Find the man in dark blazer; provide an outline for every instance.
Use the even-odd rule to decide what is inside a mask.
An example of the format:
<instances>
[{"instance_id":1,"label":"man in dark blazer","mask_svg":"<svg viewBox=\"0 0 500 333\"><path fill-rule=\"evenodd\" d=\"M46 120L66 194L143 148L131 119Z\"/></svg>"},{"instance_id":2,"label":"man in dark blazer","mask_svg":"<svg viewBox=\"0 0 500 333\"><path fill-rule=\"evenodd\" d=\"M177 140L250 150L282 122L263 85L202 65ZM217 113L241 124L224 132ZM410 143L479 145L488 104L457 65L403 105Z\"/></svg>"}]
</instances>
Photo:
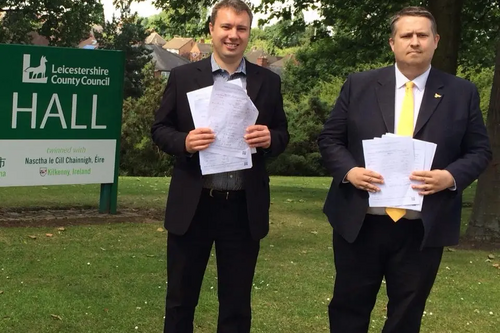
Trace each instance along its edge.
<instances>
[{"instance_id":1,"label":"man in dark blazer","mask_svg":"<svg viewBox=\"0 0 500 333\"><path fill-rule=\"evenodd\" d=\"M458 244L461 214L462 191L474 181L486 167L491 158L489 142L479 106L479 97L476 87L469 82L431 67L431 60L439 40L435 20L429 11L419 7L407 7L392 17L390 44L397 63L393 66L350 75L347 80L318 140L321 153L327 168L334 178L324 206L324 211L333 228L333 243L336 274L333 298L329 306L330 333L367 333L370 317L382 281L385 277L389 301L383 333L419 333L424 307L437 273L444 246ZM408 177L418 182L414 187L424 198L422 211L400 210L403 218L390 217L391 209L371 208L368 204L369 192L380 191L378 185L383 183L383 170L366 170L361 140L382 136L389 131L398 134L398 122L401 118L407 82L412 97L413 137L438 144L431 171L417 171Z\"/></svg>"},{"instance_id":2,"label":"man in dark blazer","mask_svg":"<svg viewBox=\"0 0 500 333\"><path fill-rule=\"evenodd\" d=\"M166 300L165 333L192 333L195 308L197 304L204 273L213 243L215 243L219 306L218 333L250 333L251 315L251 296L252 282L259 249L259 240L267 235L269 228L269 208L270 204L269 179L265 166L265 159L279 154L284 151L289 139L281 92L280 77L266 69L248 62L242 57L249 40L252 14L248 6L240 0L223 0L214 7L209 28L213 39L213 54L210 58L173 69L170 75L161 104L152 127L152 139L163 151L176 157L166 208L165 226L168 231L167 252L168 287ZM199 151L206 149L214 140L215 133L209 128L195 128L190 110L186 93L194 90L213 85L215 81L225 81L239 78L259 112L256 124L247 128L245 139L249 146L258 150L252 157L253 168L238 171L202 176L200 169Z\"/></svg>"}]
</instances>

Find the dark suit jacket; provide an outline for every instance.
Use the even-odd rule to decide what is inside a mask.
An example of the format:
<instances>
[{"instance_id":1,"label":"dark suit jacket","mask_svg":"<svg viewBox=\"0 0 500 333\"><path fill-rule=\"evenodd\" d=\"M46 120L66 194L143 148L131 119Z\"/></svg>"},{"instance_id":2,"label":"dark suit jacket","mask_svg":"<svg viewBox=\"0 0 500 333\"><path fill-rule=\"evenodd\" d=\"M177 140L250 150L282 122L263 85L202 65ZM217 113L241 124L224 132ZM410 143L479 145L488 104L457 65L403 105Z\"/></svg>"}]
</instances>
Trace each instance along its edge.
<instances>
[{"instance_id":1,"label":"dark suit jacket","mask_svg":"<svg viewBox=\"0 0 500 333\"><path fill-rule=\"evenodd\" d=\"M479 106L479 96L475 86L467 81L432 68L428 78L414 133L414 138L436 143L437 149L431 169L447 169L456 181L457 191L446 190L425 197L421 213L425 231L422 246L442 246L455 245L459 239L462 197L462 191L474 181L486 167L491 159L491 153L489 142ZM368 192L356 189L351 183L343 183L344 177L352 167L365 167L362 145L362 140L378 137L388 132L394 132L395 84L395 67L388 67L350 75L342 88L340 95L318 139L320 150L327 168L334 178L324 206L324 211L334 229L348 241L353 242L360 231L368 206Z\"/></svg>"},{"instance_id":2,"label":"dark suit jacket","mask_svg":"<svg viewBox=\"0 0 500 333\"><path fill-rule=\"evenodd\" d=\"M200 169L198 152L190 157L185 150L185 140L189 131L193 130L194 126L186 94L187 92L199 89L213 84L213 79L210 58L173 69L168 80L161 105L156 114L155 121L152 127L152 139L163 151L176 157L167 203L165 219L165 227L169 232L180 235L184 234L188 229L197 207L202 189L202 177ZM269 208L270 204L269 179L265 166L265 158L277 155L284 151L289 139L281 92L281 82L279 76L266 69L246 61L247 87L247 93L260 112L256 123L267 125L271 133L271 148L264 150L259 148L252 157L253 167L244 171L244 185L246 193L247 207L251 234L254 239L262 239L269 231Z\"/></svg>"}]
</instances>

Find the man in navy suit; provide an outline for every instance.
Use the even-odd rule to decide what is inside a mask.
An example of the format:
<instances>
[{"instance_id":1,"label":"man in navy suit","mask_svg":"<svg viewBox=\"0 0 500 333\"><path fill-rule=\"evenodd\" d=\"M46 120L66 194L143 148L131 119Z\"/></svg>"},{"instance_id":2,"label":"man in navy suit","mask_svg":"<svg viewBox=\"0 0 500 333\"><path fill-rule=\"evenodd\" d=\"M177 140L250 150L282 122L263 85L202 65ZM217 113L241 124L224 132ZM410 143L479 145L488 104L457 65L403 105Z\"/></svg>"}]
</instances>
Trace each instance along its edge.
<instances>
[{"instance_id":1,"label":"man in navy suit","mask_svg":"<svg viewBox=\"0 0 500 333\"><path fill-rule=\"evenodd\" d=\"M484 170L491 159L489 142L479 106L479 93L472 83L431 67L431 61L439 40L435 20L430 12L420 7L406 7L391 19L391 35L389 42L395 57L394 66L353 74L349 76L318 140L321 153L327 168L334 178L324 206L324 211L333 228L333 242L336 276L333 297L329 307L330 333L364 333L368 331L370 316L382 281L385 277L389 301L383 333L416 333L420 331L421 318L441 261L443 247L457 244L459 239L462 193ZM398 133L398 124L409 112L402 113L406 90L411 97L412 109L410 131L414 138L436 143L437 147L431 171L417 171L407 176L420 184L412 186L424 197L422 211L400 210L402 218L393 216L390 209L368 207L369 192L380 191L378 185L383 183L383 170L374 171L364 168L362 140L378 137L388 132Z\"/></svg>"},{"instance_id":2,"label":"man in navy suit","mask_svg":"<svg viewBox=\"0 0 500 333\"><path fill-rule=\"evenodd\" d=\"M251 288L261 239L268 233L270 200L269 179L265 166L265 159L283 152L289 139L281 92L280 77L267 69L248 62L243 57L250 34L252 14L248 6L241 0L223 0L214 6L211 17L210 30L214 50L210 58L176 68L171 72L161 104L152 127L152 139L163 151L176 157L169 192L165 216L165 226L168 231L167 252L168 287L166 300L165 333L192 333L195 308L197 304L203 277L213 244L216 252L219 308L217 333L249 333L251 324ZM244 87L259 112L256 124L247 128L245 138L246 142L257 151L252 157L252 169L202 176L198 152L205 149L214 141L215 133L209 128L194 128L186 93L195 90L212 85L217 81L226 81L241 78Z\"/></svg>"}]
</instances>

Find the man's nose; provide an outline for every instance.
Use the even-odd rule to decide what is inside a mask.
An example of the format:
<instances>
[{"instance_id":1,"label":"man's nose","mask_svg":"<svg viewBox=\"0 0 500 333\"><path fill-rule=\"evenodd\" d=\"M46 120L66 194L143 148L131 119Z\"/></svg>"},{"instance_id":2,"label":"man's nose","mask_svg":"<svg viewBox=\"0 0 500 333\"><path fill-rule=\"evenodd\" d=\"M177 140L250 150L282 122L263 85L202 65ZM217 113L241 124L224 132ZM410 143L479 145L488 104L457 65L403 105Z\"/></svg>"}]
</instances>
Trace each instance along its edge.
<instances>
[{"instance_id":1,"label":"man's nose","mask_svg":"<svg viewBox=\"0 0 500 333\"><path fill-rule=\"evenodd\" d=\"M417 35L418 34L413 34L411 40L411 45L413 45L418 46L420 43L419 39Z\"/></svg>"},{"instance_id":2,"label":"man's nose","mask_svg":"<svg viewBox=\"0 0 500 333\"><path fill-rule=\"evenodd\" d=\"M232 28L231 30L230 28L229 34L229 38L237 38L237 30L236 28Z\"/></svg>"}]
</instances>

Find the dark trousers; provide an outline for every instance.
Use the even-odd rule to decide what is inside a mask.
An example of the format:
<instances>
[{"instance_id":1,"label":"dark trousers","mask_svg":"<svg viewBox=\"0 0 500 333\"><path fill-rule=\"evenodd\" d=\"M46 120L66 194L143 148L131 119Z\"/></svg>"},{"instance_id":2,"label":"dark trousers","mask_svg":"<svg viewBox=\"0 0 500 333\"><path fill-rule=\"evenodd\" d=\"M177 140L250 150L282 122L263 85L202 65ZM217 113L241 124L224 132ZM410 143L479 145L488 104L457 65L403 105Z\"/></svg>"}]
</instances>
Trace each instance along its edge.
<instances>
[{"instance_id":1,"label":"dark trousers","mask_svg":"<svg viewBox=\"0 0 500 333\"><path fill-rule=\"evenodd\" d=\"M436 277L444 248L420 248L423 236L422 220L410 220L402 219L395 224L388 216L367 215L359 235L353 244L349 243L338 234L333 232L333 244L336 275L333 298L329 305L330 333L368 333L370 318L382 280L385 276L388 297L387 318L382 333L419 333L426 301Z\"/></svg>"},{"instance_id":2,"label":"dark trousers","mask_svg":"<svg viewBox=\"0 0 500 333\"><path fill-rule=\"evenodd\" d=\"M168 281L164 333L192 333L195 309L197 305L205 269L211 252L212 244L215 243L216 258L217 266L219 312L217 333L250 333L251 317L251 296L252 284L259 248L259 241L251 238L247 214L246 201L243 191L239 191L228 196L216 192L211 195L204 189L195 216L187 233L181 236L169 233L167 244L167 267Z\"/></svg>"}]
</instances>

